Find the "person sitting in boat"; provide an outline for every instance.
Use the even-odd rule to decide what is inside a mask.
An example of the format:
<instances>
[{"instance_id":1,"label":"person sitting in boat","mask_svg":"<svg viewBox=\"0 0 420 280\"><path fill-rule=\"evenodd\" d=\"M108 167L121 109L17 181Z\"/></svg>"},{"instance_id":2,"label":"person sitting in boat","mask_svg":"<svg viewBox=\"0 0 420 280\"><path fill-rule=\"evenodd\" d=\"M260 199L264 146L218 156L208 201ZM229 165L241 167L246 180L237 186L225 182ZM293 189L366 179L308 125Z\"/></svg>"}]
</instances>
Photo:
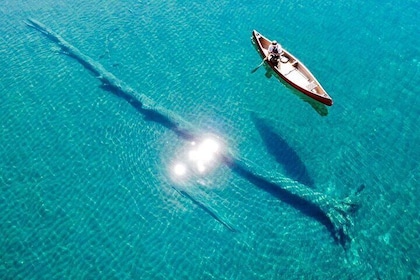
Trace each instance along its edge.
<instances>
[{"instance_id":1,"label":"person sitting in boat","mask_svg":"<svg viewBox=\"0 0 420 280\"><path fill-rule=\"evenodd\" d=\"M273 40L268 48L268 53L266 59L267 59L275 65L278 65L278 60L279 62L280 57L283 52L282 48L280 44L278 44L276 40Z\"/></svg>"}]
</instances>

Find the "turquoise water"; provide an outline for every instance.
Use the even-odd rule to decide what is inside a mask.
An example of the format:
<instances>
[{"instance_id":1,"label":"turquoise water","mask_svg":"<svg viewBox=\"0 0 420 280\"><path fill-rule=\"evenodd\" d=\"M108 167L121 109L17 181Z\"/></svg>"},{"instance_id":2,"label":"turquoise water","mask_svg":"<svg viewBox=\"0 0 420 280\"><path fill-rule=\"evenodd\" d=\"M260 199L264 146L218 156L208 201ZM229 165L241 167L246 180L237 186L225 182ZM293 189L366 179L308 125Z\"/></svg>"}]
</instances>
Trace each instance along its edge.
<instances>
[{"instance_id":1,"label":"turquoise water","mask_svg":"<svg viewBox=\"0 0 420 280\"><path fill-rule=\"evenodd\" d=\"M334 1L257 2L235 1L200 2L180 1L69 1L65 4L54 1L4 1L0 3L1 22L0 73L1 132L0 137L0 279L377 279L420 279L419 163L420 157L418 116L420 112L417 86L420 80L419 26L416 21L420 10L418 1ZM149 118L124 98L104 89L94 75L77 61L60 53L58 46L23 22L29 17L39 20L133 88L184 119L206 136L209 132L223 140L224 148L258 166L274 177L285 177L335 199L343 199L361 184L366 186L360 196L360 208L352 215L351 242L346 250L335 241L326 227L296 205L265 190L219 161L211 162L205 171L186 176L174 174L174 167L187 161L188 155L196 147L160 122ZM253 29L279 41L307 65L335 101L331 108L307 100L284 85L263 67L250 73L261 61L249 38ZM234 228L229 230L217 218Z\"/></svg>"}]
</instances>

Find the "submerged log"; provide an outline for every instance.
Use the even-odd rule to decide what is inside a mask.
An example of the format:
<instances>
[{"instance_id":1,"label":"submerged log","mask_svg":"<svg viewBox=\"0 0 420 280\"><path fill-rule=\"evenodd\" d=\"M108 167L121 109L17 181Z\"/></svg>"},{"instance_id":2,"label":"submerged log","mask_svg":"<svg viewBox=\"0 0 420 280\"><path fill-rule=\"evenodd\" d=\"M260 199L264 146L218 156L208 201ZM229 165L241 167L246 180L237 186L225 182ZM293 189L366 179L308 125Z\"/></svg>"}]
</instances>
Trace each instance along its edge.
<instances>
[{"instance_id":1,"label":"submerged log","mask_svg":"<svg viewBox=\"0 0 420 280\"><path fill-rule=\"evenodd\" d=\"M330 232L335 240L346 249L351 241L351 236L350 229L353 224L351 214L358 209L358 196L365 186L361 185L355 192L343 200L337 200L314 190L298 182L278 174L274 176L247 159L232 155L224 157L224 160L231 170L244 178L261 189L267 192L281 200L288 203L305 214L317 220L325 226Z\"/></svg>"},{"instance_id":2,"label":"submerged log","mask_svg":"<svg viewBox=\"0 0 420 280\"><path fill-rule=\"evenodd\" d=\"M103 65L84 54L78 49L66 41L58 34L40 22L34 19L27 19L26 24L31 27L42 33L48 38L59 46L64 54L69 56L75 59L96 76L101 81L104 88L125 99L145 116L149 119L160 123L176 132L180 136L187 139L193 138L194 128L190 123L181 118L176 114L169 110L158 105L157 103L147 96L138 92L116 77L110 72L105 69Z\"/></svg>"},{"instance_id":3,"label":"submerged log","mask_svg":"<svg viewBox=\"0 0 420 280\"><path fill-rule=\"evenodd\" d=\"M258 187L268 192L283 201L300 210L305 214L317 220L326 226L336 240L346 249L351 240L349 228L353 225L350 214L357 209L356 197L363 190L364 186L360 186L354 194L341 201L336 200L295 181L280 175L274 176L263 170L251 161L237 155L227 150L222 156L225 164L234 172ZM35 19L28 19L26 24L42 33L61 48L63 53L75 59L94 74L102 83L103 87L126 100L148 119L159 123L172 130L179 136L187 140L194 140L200 137L200 133L194 126L172 111L160 106L146 95L139 93L109 72L98 62L84 54L53 31ZM176 189L181 195L190 199L228 229L235 232L234 228L224 221L213 211L187 193Z\"/></svg>"}]
</instances>

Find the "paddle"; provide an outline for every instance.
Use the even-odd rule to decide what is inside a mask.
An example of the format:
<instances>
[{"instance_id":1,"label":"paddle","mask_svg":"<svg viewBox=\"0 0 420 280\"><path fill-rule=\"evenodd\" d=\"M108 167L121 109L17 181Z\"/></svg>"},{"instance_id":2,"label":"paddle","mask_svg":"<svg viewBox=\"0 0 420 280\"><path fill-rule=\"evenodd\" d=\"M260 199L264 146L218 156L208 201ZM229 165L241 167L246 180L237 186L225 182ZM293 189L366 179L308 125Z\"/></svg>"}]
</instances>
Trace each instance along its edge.
<instances>
[{"instance_id":1,"label":"paddle","mask_svg":"<svg viewBox=\"0 0 420 280\"><path fill-rule=\"evenodd\" d=\"M250 72L253 73L257 71L264 63L266 61L267 57L265 57L261 63L255 68Z\"/></svg>"}]
</instances>

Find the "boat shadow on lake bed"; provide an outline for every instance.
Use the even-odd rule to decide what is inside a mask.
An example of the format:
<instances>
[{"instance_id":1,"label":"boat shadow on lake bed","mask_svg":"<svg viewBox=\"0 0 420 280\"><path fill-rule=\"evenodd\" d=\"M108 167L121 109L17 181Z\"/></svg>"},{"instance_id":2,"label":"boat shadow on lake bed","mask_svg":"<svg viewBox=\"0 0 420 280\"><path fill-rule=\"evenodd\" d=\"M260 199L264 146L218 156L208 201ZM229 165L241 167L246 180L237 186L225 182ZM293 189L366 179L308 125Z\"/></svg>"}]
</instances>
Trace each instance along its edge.
<instances>
[{"instance_id":1,"label":"boat shadow on lake bed","mask_svg":"<svg viewBox=\"0 0 420 280\"><path fill-rule=\"evenodd\" d=\"M292 179L297 181L311 188L315 188L314 182L310 175L308 170L305 165L296 152L268 123L267 121L263 119L258 117L255 113L251 112L251 118L264 143L267 150L274 158L279 164L283 166L284 170L288 176Z\"/></svg>"}]
</instances>

